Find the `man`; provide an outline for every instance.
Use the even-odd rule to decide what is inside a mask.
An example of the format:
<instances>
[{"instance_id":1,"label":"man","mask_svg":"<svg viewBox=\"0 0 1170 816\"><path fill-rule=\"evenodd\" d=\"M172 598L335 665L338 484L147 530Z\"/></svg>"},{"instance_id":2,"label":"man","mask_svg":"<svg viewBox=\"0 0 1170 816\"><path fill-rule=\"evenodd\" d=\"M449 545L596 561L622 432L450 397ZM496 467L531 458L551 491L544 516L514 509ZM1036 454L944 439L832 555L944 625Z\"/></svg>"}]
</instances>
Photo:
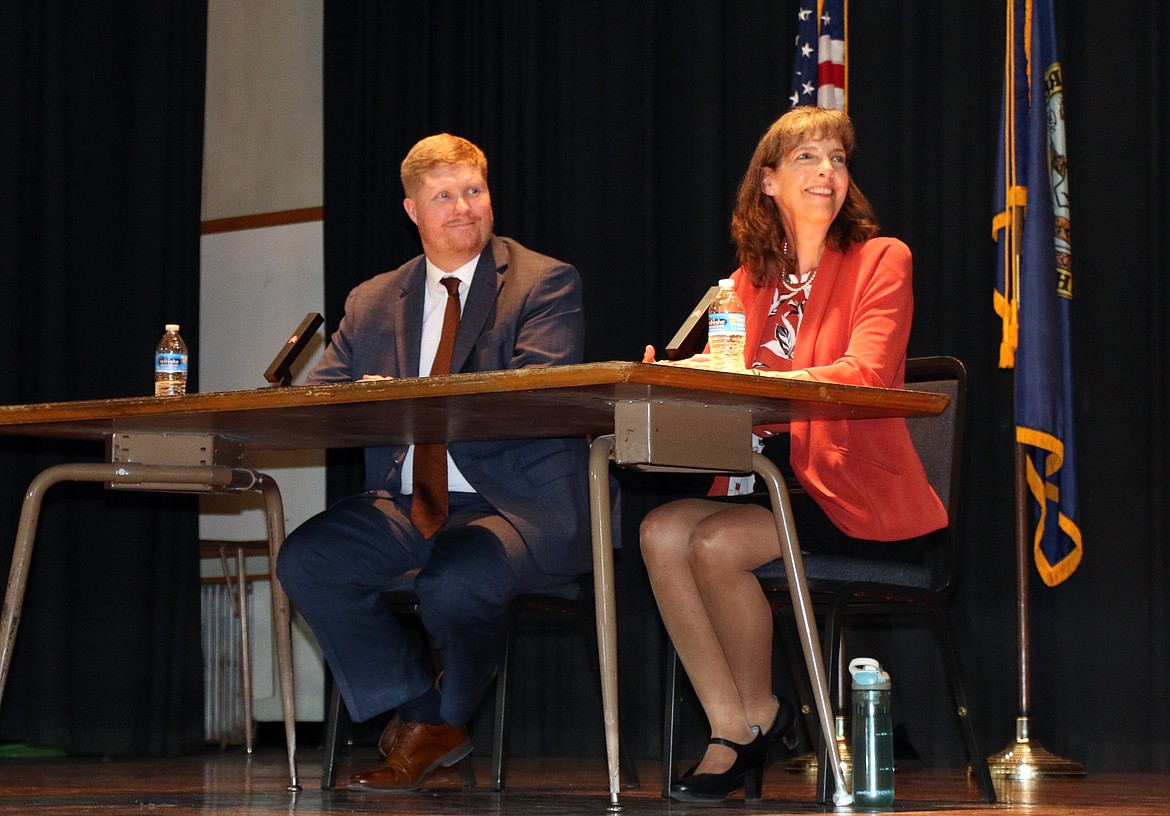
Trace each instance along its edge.
<instances>
[{"instance_id":1,"label":"man","mask_svg":"<svg viewBox=\"0 0 1170 816\"><path fill-rule=\"evenodd\" d=\"M416 790L436 767L453 765L473 750L465 726L492 679L504 639L509 603L519 594L562 583L590 569L586 444L578 438L449 443L444 456L442 445L386 446L366 450L366 493L340 501L293 531L282 548L276 573L289 596L315 632L353 720L362 721L394 709L396 713L378 743L386 757L382 767L350 778L349 789L389 791ZM448 366L452 373L579 363L584 355L581 283L576 269L495 235L484 152L463 138L442 134L425 138L411 149L401 166L405 211L418 228L424 254L395 270L375 276L350 292L341 323L309 381L327 383L375 378L428 376ZM435 678L429 661L378 598L392 578L415 568L421 619L442 659L443 673ZM459 322L452 345L444 328L453 318ZM430 475L437 466L440 482L436 490Z\"/></svg>"}]
</instances>

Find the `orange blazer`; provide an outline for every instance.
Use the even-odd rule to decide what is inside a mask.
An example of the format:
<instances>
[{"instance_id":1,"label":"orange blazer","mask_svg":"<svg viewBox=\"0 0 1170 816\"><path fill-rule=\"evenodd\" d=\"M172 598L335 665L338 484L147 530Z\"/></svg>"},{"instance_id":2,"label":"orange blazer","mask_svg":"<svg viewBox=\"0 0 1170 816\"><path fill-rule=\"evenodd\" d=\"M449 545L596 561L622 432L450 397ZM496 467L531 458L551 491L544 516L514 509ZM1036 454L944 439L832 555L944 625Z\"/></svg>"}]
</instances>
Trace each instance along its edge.
<instances>
[{"instance_id":1,"label":"orange blazer","mask_svg":"<svg viewBox=\"0 0 1170 816\"><path fill-rule=\"evenodd\" d=\"M913 311L912 260L908 246L894 238L875 238L840 251L827 247L821 260L795 344L793 366L815 380L855 385L904 388L905 361ZM928 482L902 418L889 419L792 421L791 426L791 464L797 479L840 530L854 538L889 541L912 538L946 526L947 512ZM753 286L742 268L732 275L746 311L745 359L750 367L759 348L772 299L773 288Z\"/></svg>"}]
</instances>

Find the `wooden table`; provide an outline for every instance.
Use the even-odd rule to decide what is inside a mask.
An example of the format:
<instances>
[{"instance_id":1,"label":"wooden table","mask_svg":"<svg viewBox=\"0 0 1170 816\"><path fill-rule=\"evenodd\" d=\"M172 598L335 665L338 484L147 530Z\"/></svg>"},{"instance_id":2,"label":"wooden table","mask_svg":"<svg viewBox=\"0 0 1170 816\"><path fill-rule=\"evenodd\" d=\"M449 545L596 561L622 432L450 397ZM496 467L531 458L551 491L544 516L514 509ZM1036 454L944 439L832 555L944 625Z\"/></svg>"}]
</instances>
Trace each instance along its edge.
<instances>
[{"instance_id":1,"label":"wooden table","mask_svg":"<svg viewBox=\"0 0 1170 816\"><path fill-rule=\"evenodd\" d=\"M608 475L610 460L623 467L654 470L758 472L768 484L802 636L802 643L839 794L844 792L819 644L783 481L769 461L751 451L751 425L788 421L795 418L844 419L939 414L947 405L943 395L731 374L639 363L612 362L539 369L189 395L175 398L143 397L0 407L0 434L105 442L109 463L54 466L36 477L25 498L0 625L0 700L6 683L42 496L54 483L70 480L101 481L113 488L170 491L259 491L264 499L273 567L285 532L279 491L269 476L238 466L243 450L328 448L462 440L591 436L590 481L596 599L611 807L619 807L616 634ZM297 787L289 609L287 599L274 579L272 596L291 788Z\"/></svg>"}]
</instances>

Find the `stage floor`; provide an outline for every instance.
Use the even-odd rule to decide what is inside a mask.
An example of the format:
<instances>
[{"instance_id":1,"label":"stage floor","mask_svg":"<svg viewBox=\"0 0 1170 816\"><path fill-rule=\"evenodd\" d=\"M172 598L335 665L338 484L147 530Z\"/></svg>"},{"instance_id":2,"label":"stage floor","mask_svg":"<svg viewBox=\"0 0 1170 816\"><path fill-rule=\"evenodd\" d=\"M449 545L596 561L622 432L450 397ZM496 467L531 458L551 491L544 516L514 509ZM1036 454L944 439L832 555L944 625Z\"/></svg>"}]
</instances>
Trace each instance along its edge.
<instances>
[{"instance_id":1,"label":"stage floor","mask_svg":"<svg viewBox=\"0 0 1170 816\"><path fill-rule=\"evenodd\" d=\"M449 768L433 776L424 790L413 794L387 795L320 790L320 751L301 749L299 761L302 790L294 794L285 791L287 766L282 750L265 746L250 757L238 749L211 750L203 756L172 759L128 760L78 759L0 759L0 814L140 814L246 816L392 813L407 816L490 814L497 816L564 816L582 814L606 815L609 802L604 764L600 758L547 760L516 758L509 761L505 792L487 791L488 758L476 757L477 788L462 790L458 771ZM999 805L980 805L975 787L960 770L898 769L895 813L996 814L1039 816L1143 816L1170 813L1170 775L1091 774L1081 779L1056 779L1027 783L998 782ZM741 798L716 805L690 805L661 799L658 763L640 762L641 790L622 792L622 813L631 816L659 816L663 814L798 814L834 812L813 803L813 779L786 770L781 762L767 769L763 802L746 804ZM343 759L340 778L378 762L373 749L361 749Z\"/></svg>"}]
</instances>

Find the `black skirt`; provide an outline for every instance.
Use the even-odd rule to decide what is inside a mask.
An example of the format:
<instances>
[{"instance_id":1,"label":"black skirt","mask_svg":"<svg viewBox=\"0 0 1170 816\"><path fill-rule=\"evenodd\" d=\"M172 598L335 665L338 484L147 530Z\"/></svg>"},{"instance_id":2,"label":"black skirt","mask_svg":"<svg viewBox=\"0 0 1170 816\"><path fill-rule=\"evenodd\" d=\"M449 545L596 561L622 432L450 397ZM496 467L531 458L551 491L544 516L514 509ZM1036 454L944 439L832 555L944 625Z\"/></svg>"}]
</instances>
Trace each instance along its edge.
<instances>
[{"instance_id":1,"label":"black skirt","mask_svg":"<svg viewBox=\"0 0 1170 816\"><path fill-rule=\"evenodd\" d=\"M843 555L852 557L920 564L930 549L941 543L945 534L945 528L917 537L896 541L878 541L854 538L841 531L810 496L801 489L790 488L790 500L801 551ZM789 434L783 433L763 439L763 454L776 465L790 486L797 484L790 461L790 449ZM757 492L720 499L732 503L755 503L771 510L770 496L757 484Z\"/></svg>"}]
</instances>

